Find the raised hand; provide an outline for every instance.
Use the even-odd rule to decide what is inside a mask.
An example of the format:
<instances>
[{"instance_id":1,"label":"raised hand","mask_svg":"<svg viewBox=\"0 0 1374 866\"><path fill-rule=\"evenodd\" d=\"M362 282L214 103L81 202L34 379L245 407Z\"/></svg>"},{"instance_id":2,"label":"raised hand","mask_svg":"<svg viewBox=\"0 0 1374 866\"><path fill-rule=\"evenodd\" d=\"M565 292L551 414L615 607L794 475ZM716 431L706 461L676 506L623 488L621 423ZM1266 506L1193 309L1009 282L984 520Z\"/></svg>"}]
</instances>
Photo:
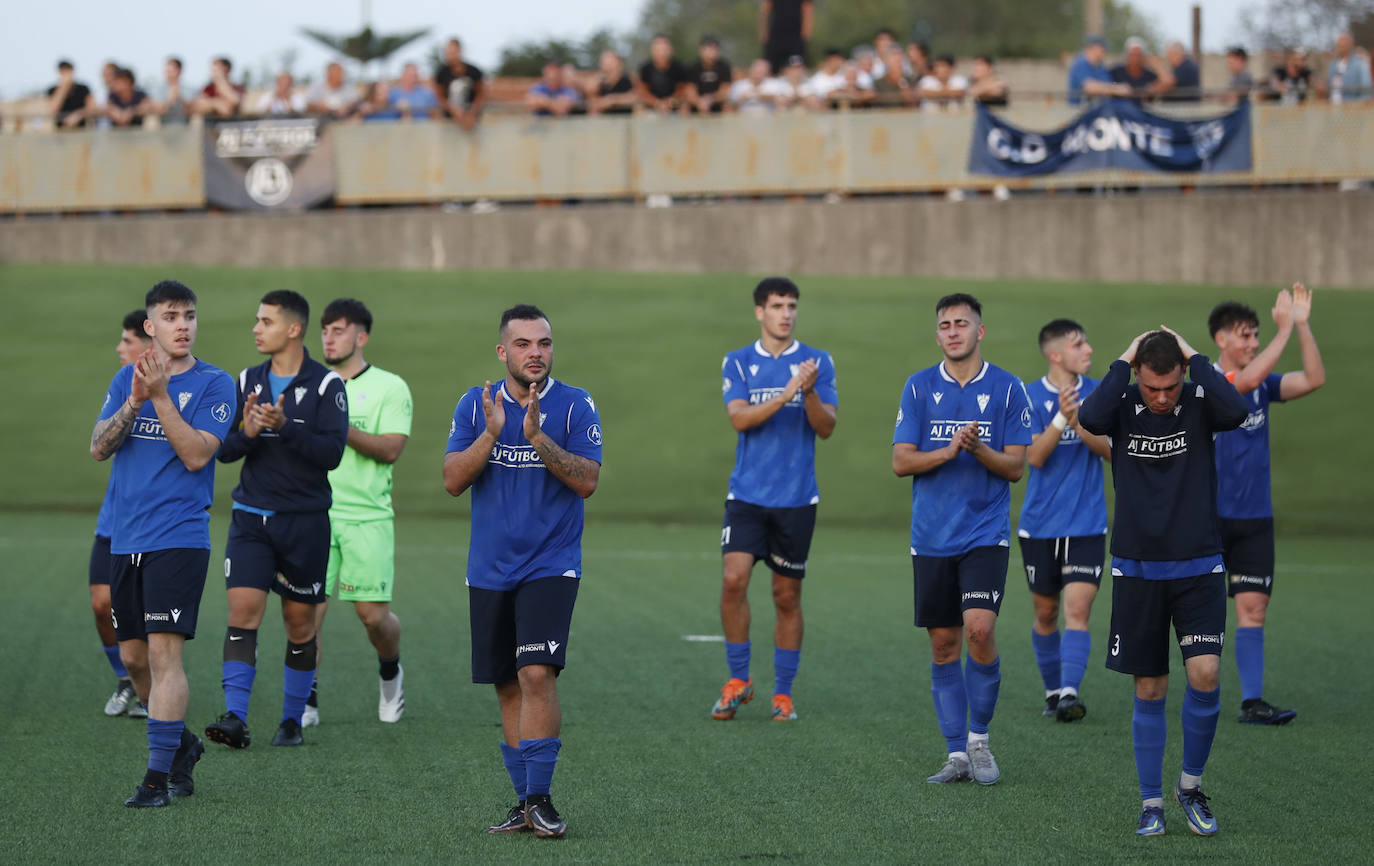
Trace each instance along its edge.
<instances>
[{"instance_id":1,"label":"raised hand","mask_svg":"<svg viewBox=\"0 0 1374 866\"><path fill-rule=\"evenodd\" d=\"M531 384L529 391L529 401L526 407L526 412L523 424L523 432L527 440L531 442L541 433L540 414L540 407L538 395L535 385Z\"/></svg>"},{"instance_id":2,"label":"raised hand","mask_svg":"<svg viewBox=\"0 0 1374 866\"><path fill-rule=\"evenodd\" d=\"M258 403L258 394L254 392L247 395L244 402L243 411L243 433L250 438L256 437L263 428L257 413L255 410Z\"/></svg>"},{"instance_id":3,"label":"raised hand","mask_svg":"<svg viewBox=\"0 0 1374 866\"><path fill-rule=\"evenodd\" d=\"M1292 294L1292 320L1295 325L1308 323L1310 319L1312 292L1301 283L1294 283Z\"/></svg>"},{"instance_id":4,"label":"raised hand","mask_svg":"<svg viewBox=\"0 0 1374 866\"><path fill-rule=\"evenodd\" d=\"M284 402L285 394L281 394L274 404L260 404L253 408L259 420L260 425L263 429L280 430L287 421L284 411Z\"/></svg>"},{"instance_id":5,"label":"raised hand","mask_svg":"<svg viewBox=\"0 0 1374 866\"><path fill-rule=\"evenodd\" d=\"M1195 355L1199 354L1179 333L1164 325L1160 325L1161 329L1175 337L1181 350L1186 360L1190 359Z\"/></svg>"},{"instance_id":6,"label":"raised hand","mask_svg":"<svg viewBox=\"0 0 1374 866\"><path fill-rule=\"evenodd\" d=\"M1135 337L1132 341L1129 346L1119 359L1130 364L1134 364L1135 357L1141 342L1150 332L1147 331Z\"/></svg>"},{"instance_id":7,"label":"raised hand","mask_svg":"<svg viewBox=\"0 0 1374 866\"><path fill-rule=\"evenodd\" d=\"M1294 295L1284 288L1277 294L1274 306L1271 311L1271 315L1277 327L1281 330L1288 329L1293 323L1293 309ZM1300 284L1295 284L1295 288L1299 288Z\"/></svg>"},{"instance_id":8,"label":"raised hand","mask_svg":"<svg viewBox=\"0 0 1374 866\"><path fill-rule=\"evenodd\" d=\"M1081 404L1077 388L1066 388L1059 391L1059 412L1065 416L1070 427L1077 424L1078 409Z\"/></svg>"},{"instance_id":9,"label":"raised hand","mask_svg":"<svg viewBox=\"0 0 1374 866\"><path fill-rule=\"evenodd\" d=\"M817 361L813 358L805 361L799 366L798 375L801 379L799 386L802 393L807 394L811 393L814 388L818 378L819 368Z\"/></svg>"},{"instance_id":10,"label":"raised hand","mask_svg":"<svg viewBox=\"0 0 1374 866\"><path fill-rule=\"evenodd\" d=\"M976 453L984 444L979 436L979 426L977 422L971 422L956 433L956 440L961 449L970 453Z\"/></svg>"},{"instance_id":11,"label":"raised hand","mask_svg":"<svg viewBox=\"0 0 1374 866\"><path fill-rule=\"evenodd\" d=\"M154 350L150 347L139 359L136 363L134 371L134 382L140 383L147 399L155 398L166 394L170 376L166 368Z\"/></svg>"},{"instance_id":12,"label":"raised hand","mask_svg":"<svg viewBox=\"0 0 1374 866\"><path fill-rule=\"evenodd\" d=\"M487 380L481 394L482 406L486 424L486 430L495 440L499 438L505 423L504 399L493 400L491 393L491 382Z\"/></svg>"},{"instance_id":13,"label":"raised hand","mask_svg":"<svg viewBox=\"0 0 1374 866\"><path fill-rule=\"evenodd\" d=\"M151 347L141 354L134 362L134 367L131 385L131 398L136 407L140 406L147 401L150 397L146 382L139 374L139 364L145 359L155 354L155 350Z\"/></svg>"}]
</instances>

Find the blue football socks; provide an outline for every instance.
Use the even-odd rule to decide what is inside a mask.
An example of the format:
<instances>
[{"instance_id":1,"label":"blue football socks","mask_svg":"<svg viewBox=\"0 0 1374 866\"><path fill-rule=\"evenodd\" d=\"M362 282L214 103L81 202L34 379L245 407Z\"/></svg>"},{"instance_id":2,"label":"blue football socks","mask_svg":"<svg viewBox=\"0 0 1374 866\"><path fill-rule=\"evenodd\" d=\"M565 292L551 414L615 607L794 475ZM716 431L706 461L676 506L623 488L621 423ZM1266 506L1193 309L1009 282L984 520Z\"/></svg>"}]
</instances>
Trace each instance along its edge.
<instances>
[{"instance_id":1,"label":"blue football socks","mask_svg":"<svg viewBox=\"0 0 1374 866\"><path fill-rule=\"evenodd\" d=\"M1263 692L1264 664L1264 627L1245 627L1235 629L1235 656L1240 680L1242 701L1261 699Z\"/></svg>"},{"instance_id":2,"label":"blue football socks","mask_svg":"<svg viewBox=\"0 0 1374 866\"><path fill-rule=\"evenodd\" d=\"M1141 799L1150 800L1162 797L1163 760L1167 736L1167 728L1164 714L1166 699L1146 700L1136 696L1132 724L1133 742Z\"/></svg>"},{"instance_id":3,"label":"blue football socks","mask_svg":"<svg viewBox=\"0 0 1374 866\"><path fill-rule=\"evenodd\" d=\"M1040 670L1046 691L1054 691L1060 688L1061 682L1061 661L1060 657L1061 639L1058 630L1048 635L1043 635L1032 629L1032 643L1035 658Z\"/></svg>"},{"instance_id":4,"label":"blue football socks","mask_svg":"<svg viewBox=\"0 0 1374 866\"><path fill-rule=\"evenodd\" d=\"M966 661L964 676L969 712L969 731L975 734L986 735L994 714L1000 686L1000 657L988 665L980 664L970 657Z\"/></svg>"},{"instance_id":5,"label":"blue football socks","mask_svg":"<svg viewBox=\"0 0 1374 866\"><path fill-rule=\"evenodd\" d=\"M789 650L775 647L774 656L775 684L774 694L790 695L793 682L797 673L799 665L800 650Z\"/></svg>"},{"instance_id":6,"label":"blue football socks","mask_svg":"<svg viewBox=\"0 0 1374 866\"><path fill-rule=\"evenodd\" d=\"M751 642L733 643L727 641L725 645L728 663L731 677L745 681L749 680L749 671Z\"/></svg>"},{"instance_id":7,"label":"blue football socks","mask_svg":"<svg viewBox=\"0 0 1374 866\"><path fill-rule=\"evenodd\" d=\"M252 688L256 670L255 666L241 661L224 661L222 665L222 682L226 705L226 709L243 720L247 719Z\"/></svg>"},{"instance_id":8,"label":"blue football socks","mask_svg":"<svg viewBox=\"0 0 1374 866\"><path fill-rule=\"evenodd\" d=\"M1220 709L1220 688L1205 692L1196 690L1190 685L1186 688L1182 711L1183 749L1183 772L1191 776L1201 776L1209 755L1216 731Z\"/></svg>"},{"instance_id":9,"label":"blue football socks","mask_svg":"<svg viewBox=\"0 0 1374 866\"><path fill-rule=\"evenodd\" d=\"M527 798L527 774L526 765L520 748L510 746L503 741L500 744L503 762L506 768L519 802L524 803Z\"/></svg>"},{"instance_id":10,"label":"blue football socks","mask_svg":"<svg viewBox=\"0 0 1374 866\"><path fill-rule=\"evenodd\" d=\"M519 749L526 768L526 797L550 794L552 780L562 739L556 737L521 740Z\"/></svg>"},{"instance_id":11,"label":"blue football socks","mask_svg":"<svg viewBox=\"0 0 1374 866\"><path fill-rule=\"evenodd\" d=\"M129 679L129 675L122 661L118 645L102 647L105 653L113 671L117 678L122 680Z\"/></svg>"},{"instance_id":12,"label":"blue football socks","mask_svg":"<svg viewBox=\"0 0 1374 866\"><path fill-rule=\"evenodd\" d=\"M933 701L940 729L947 742L950 754L967 751L968 715L968 703L965 688L965 681L959 660L944 664L932 663L931 668Z\"/></svg>"},{"instance_id":13,"label":"blue football socks","mask_svg":"<svg viewBox=\"0 0 1374 866\"><path fill-rule=\"evenodd\" d=\"M147 737L149 750L148 769L160 773L168 773L175 753L180 745L184 724L183 720L168 721L155 719L150 716L147 720Z\"/></svg>"},{"instance_id":14,"label":"blue football socks","mask_svg":"<svg viewBox=\"0 0 1374 866\"><path fill-rule=\"evenodd\" d=\"M1075 694L1079 691L1087 666L1091 650L1091 635L1087 630L1064 629L1060 650L1062 659L1061 687L1071 689Z\"/></svg>"}]
</instances>

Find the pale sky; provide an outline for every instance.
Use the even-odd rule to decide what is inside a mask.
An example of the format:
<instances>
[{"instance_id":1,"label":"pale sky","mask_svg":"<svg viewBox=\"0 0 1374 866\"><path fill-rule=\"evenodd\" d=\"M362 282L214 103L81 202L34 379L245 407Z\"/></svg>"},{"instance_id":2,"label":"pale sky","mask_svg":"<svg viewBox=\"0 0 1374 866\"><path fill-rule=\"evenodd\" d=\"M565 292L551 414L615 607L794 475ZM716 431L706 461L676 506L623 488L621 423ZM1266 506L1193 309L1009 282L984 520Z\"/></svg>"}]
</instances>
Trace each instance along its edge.
<instances>
[{"instance_id":1,"label":"pale sky","mask_svg":"<svg viewBox=\"0 0 1374 866\"><path fill-rule=\"evenodd\" d=\"M160 80L163 57L175 53L184 60L187 81L197 87L207 79L209 58L222 53L232 57L237 79L243 69L280 68L283 51L296 50L295 72L316 75L329 58L328 51L296 33L301 25L332 32L355 32L361 24L364 0L232 0L221 4L191 0L125 0L113 3L90 0L0 0L0 99L12 98L54 83L56 61L63 56L75 62L79 79L96 87L102 63L110 59L133 68L141 84ZM518 0L508 3L467 0L370 0L373 30L387 33L431 26L431 33L394 56L388 71L396 71L404 60L423 59L431 46L454 34L463 40L466 58L487 70L495 66L502 46L534 37L554 36L578 39L603 26L622 32L638 22L641 0ZM1211 51L1240 40L1237 13L1247 0L1204 0L1204 47ZM1189 41L1192 0L1136 0L1136 7L1149 10L1166 36Z\"/></svg>"}]
</instances>

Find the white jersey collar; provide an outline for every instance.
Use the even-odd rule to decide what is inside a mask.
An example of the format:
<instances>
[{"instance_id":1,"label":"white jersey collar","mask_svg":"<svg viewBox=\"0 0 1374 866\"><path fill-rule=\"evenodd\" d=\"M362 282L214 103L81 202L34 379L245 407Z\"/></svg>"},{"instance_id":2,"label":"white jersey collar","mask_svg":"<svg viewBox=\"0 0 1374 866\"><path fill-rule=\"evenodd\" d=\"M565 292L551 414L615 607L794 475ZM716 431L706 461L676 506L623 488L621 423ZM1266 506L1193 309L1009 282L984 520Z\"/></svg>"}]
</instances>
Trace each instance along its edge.
<instances>
[{"instance_id":1,"label":"white jersey collar","mask_svg":"<svg viewBox=\"0 0 1374 866\"><path fill-rule=\"evenodd\" d=\"M1041 381L1043 387L1050 393L1059 394L1059 389L1048 378L1048 376L1042 376ZM1081 392L1083 384L1083 376L1079 374L1074 389Z\"/></svg>"},{"instance_id":2,"label":"white jersey collar","mask_svg":"<svg viewBox=\"0 0 1374 866\"><path fill-rule=\"evenodd\" d=\"M958 381L948 373L945 367L945 362L942 360L938 366L938 371L941 377L947 381L956 385L959 385ZM968 383L970 385L977 382L985 376L989 367L989 362L984 361L979 373Z\"/></svg>"},{"instance_id":3,"label":"white jersey collar","mask_svg":"<svg viewBox=\"0 0 1374 866\"><path fill-rule=\"evenodd\" d=\"M790 345L779 354L779 357L790 355L798 351L801 344L795 338ZM757 354L767 358L772 359L773 355L766 350L762 345L760 339L754 343L754 348Z\"/></svg>"},{"instance_id":4,"label":"white jersey collar","mask_svg":"<svg viewBox=\"0 0 1374 866\"><path fill-rule=\"evenodd\" d=\"M547 395L557 381L550 376L546 380L544 387L538 392L538 396L541 400ZM504 399L513 403L519 403L506 390L504 380L500 387L500 392Z\"/></svg>"}]
</instances>

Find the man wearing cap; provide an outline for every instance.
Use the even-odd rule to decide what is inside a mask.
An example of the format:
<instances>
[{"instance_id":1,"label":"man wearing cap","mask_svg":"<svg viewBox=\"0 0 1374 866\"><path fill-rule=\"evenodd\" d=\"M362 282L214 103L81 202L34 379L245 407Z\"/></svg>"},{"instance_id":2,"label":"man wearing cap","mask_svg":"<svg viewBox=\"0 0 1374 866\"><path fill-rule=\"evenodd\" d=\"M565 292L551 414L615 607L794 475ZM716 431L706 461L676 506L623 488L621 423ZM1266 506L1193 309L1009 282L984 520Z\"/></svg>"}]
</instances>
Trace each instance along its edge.
<instances>
[{"instance_id":1,"label":"man wearing cap","mask_svg":"<svg viewBox=\"0 0 1374 866\"><path fill-rule=\"evenodd\" d=\"M1086 38L1082 50L1070 66L1068 77L1068 104L1075 105L1081 104L1084 96L1095 97L1115 95L1119 90L1112 82L1111 76L1105 65L1107 46L1105 39L1099 35L1091 35Z\"/></svg>"},{"instance_id":2,"label":"man wearing cap","mask_svg":"<svg viewBox=\"0 0 1374 866\"><path fill-rule=\"evenodd\" d=\"M1174 72L1158 58L1147 54L1144 40L1134 36L1127 39L1125 44L1126 52L1124 62L1110 70L1111 81L1126 87L1113 95L1137 99L1153 98L1170 90L1175 84Z\"/></svg>"}]
</instances>

